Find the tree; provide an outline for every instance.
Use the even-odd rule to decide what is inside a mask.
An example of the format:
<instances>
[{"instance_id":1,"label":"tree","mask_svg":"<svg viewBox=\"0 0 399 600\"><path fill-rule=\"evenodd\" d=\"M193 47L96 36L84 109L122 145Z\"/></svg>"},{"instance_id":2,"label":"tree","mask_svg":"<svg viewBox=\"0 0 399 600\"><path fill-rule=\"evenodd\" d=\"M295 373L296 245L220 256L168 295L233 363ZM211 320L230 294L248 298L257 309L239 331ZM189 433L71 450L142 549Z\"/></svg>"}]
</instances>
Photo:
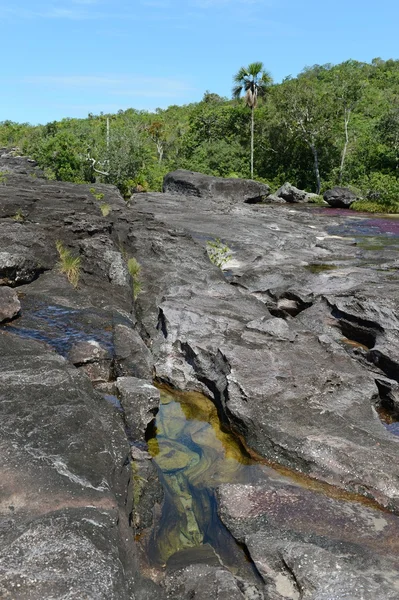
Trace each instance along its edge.
<instances>
[{"instance_id":1,"label":"tree","mask_svg":"<svg viewBox=\"0 0 399 600\"><path fill-rule=\"evenodd\" d=\"M235 86L232 91L234 99L239 99L243 90L245 91L245 103L251 110L251 178L253 178L254 139L254 111L257 105L258 97L265 95L267 87L272 84L272 78L270 74L264 70L264 66L262 62L255 62L246 67L241 67L234 77Z\"/></svg>"},{"instance_id":2,"label":"tree","mask_svg":"<svg viewBox=\"0 0 399 600\"><path fill-rule=\"evenodd\" d=\"M305 72L296 79L286 80L274 96L274 100L281 119L289 131L296 137L302 140L312 152L315 178L316 178L316 193L320 194L321 187L320 164L319 152L321 146L330 132L331 127L332 107L331 96L329 89L325 88L317 78Z\"/></svg>"},{"instance_id":3,"label":"tree","mask_svg":"<svg viewBox=\"0 0 399 600\"><path fill-rule=\"evenodd\" d=\"M332 81L333 85L333 92L339 111L342 115L344 128L344 142L341 155L339 174L339 184L342 183L347 152L350 140L349 131L349 126L351 117L354 110L361 99L365 83L364 78L362 78L362 70L363 64L355 61L347 61L330 70L333 77Z\"/></svg>"}]
</instances>

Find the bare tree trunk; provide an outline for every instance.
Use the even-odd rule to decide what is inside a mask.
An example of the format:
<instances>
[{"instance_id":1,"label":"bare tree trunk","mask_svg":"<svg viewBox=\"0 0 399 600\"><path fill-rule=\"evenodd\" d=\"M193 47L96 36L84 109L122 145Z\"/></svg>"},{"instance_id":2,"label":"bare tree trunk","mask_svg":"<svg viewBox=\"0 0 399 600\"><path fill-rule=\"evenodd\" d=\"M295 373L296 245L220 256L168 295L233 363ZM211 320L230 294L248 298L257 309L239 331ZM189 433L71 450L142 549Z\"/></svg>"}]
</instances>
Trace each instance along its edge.
<instances>
[{"instance_id":1,"label":"bare tree trunk","mask_svg":"<svg viewBox=\"0 0 399 600\"><path fill-rule=\"evenodd\" d=\"M345 120L345 142L342 154L340 167L339 178L339 182L341 185L343 177L344 166L347 150L349 139L348 127L351 114L351 110L349 109L345 109L344 122Z\"/></svg>"},{"instance_id":2,"label":"bare tree trunk","mask_svg":"<svg viewBox=\"0 0 399 600\"><path fill-rule=\"evenodd\" d=\"M312 143L311 142L310 147L312 151L314 159L314 168L316 179L317 184L317 188L316 193L320 195L321 186L321 182L319 169L319 165L318 154L316 146Z\"/></svg>"},{"instance_id":3,"label":"bare tree trunk","mask_svg":"<svg viewBox=\"0 0 399 600\"><path fill-rule=\"evenodd\" d=\"M251 107L251 179L253 179L254 167L253 169L254 157L254 109L255 108Z\"/></svg>"},{"instance_id":4,"label":"bare tree trunk","mask_svg":"<svg viewBox=\"0 0 399 600\"><path fill-rule=\"evenodd\" d=\"M163 146L162 142L158 142L160 141L156 142L158 157L158 161L160 165L162 163L163 155L164 149L163 151Z\"/></svg>"},{"instance_id":5,"label":"bare tree trunk","mask_svg":"<svg viewBox=\"0 0 399 600\"><path fill-rule=\"evenodd\" d=\"M110 137L110 121L109 117L107 117L106 122L106 142L107 158L109 153Z\"/></svg>"}]
</instances>

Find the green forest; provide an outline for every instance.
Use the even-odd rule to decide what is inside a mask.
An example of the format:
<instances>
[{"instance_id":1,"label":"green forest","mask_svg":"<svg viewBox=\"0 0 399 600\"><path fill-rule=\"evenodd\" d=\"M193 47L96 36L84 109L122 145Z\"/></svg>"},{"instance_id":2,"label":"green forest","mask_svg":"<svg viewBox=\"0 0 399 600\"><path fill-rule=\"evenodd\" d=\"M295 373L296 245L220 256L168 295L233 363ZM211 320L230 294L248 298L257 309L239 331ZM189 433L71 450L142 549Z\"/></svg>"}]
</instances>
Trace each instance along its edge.
<instances>
[{"instance_id":1,"label":"green forest","mask_svg":"<svg viewBox=\"0 0 399 600\"><path fill-rule=\"evenodd\" d=\"M261 63L255 63L232 74L232 99L206 91L200 102L148 112L130 109L113 114L88 115L87 119L65 119L38 126L4 121L0 123L0 146L17 146L23 153L36 159L50 179L77 182L100 182L115 184L126 198L134 191L161 190L163 175L180 167L216 176L253 178L268 183L273 191L287 181L302 189L319 194L336 185L350 186L362 199L354 208L376 212L399 212L399 60L374 59L371 64L349 60L338 65L315 65L304 69L296 78L288 77L276 85Z\"/></svg>"}]
</instances>

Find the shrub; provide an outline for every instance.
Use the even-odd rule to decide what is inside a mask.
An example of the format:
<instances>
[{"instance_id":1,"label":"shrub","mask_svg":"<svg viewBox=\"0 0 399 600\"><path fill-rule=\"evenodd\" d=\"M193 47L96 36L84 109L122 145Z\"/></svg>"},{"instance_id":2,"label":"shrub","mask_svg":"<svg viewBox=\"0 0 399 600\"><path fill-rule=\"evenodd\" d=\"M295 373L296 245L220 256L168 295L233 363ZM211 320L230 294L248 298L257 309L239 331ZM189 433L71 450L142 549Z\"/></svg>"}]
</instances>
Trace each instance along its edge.
<instances>
[{"instance_id":1,"label":"shrub","mask_svg":"<svg viewBox=\"0 0 399 600\"><path fill-rule=\"evenodd\" d=\"M375 172L359 180L357 184L361 191L364 201L360 201L351 206L356 210L367 210L371 212L387 212L394 213L398 212L399 204L399 180L394 176L378 172Z\"/></svg>"},{"instance_id":2,"label":"shrub","mask_svg":"<svg viewBox=\"0 0 399 600\"><path fill-rule=\"evenodd\" d=\"M56 243L56 248L58 252L60 259L57 265L60 272L66 275L68 280L73 287L77 287L80 276L80 271L81 261L80 257L74 257L69 250L64 247L61 241L58 240Z\"/></svg>"},{"instance_id":3,"label":"shrub","mask_svg":"<svg viewBox=\"0 0 399 600\"><path fill-rule=\"evenodd\" d=\"M231 258L232 254L230 248L225 244L218 238L214 240L207 241L206 246L207 253L209 258L211 262L221 269Z\"/></svg>"}]
</instances>

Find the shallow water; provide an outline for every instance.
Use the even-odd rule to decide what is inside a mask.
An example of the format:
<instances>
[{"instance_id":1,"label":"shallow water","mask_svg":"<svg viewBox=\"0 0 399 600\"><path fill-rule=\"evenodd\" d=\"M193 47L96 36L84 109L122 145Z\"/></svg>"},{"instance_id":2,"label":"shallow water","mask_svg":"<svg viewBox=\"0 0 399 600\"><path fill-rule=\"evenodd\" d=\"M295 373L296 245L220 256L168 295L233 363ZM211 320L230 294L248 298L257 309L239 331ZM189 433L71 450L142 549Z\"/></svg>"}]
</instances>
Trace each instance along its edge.
<instances>
[{"instance_id":1,"label":"shallow water","mask_svg":"<svg viewBox=\"0 0 399 600\"><path fill-rule=\"evenodd\" d=\"M21 316L7 325L7 331L14 333L22 337L33 339L47 343L63 356L67 356L73 345L81 341L95 340L111 352L113 347L112 334L112 322L107 324L107 316L94 309L76 309L58 305L50 305L34 298L21 297Z\"/></svg>"},{"instance_id":2,"label":"shallow water","mask_svg":"<svg viewBox=\"0 0 399 600\"><path fill-rule=\"evenodd\" d=\"M165 490L165 503L159 527L150 544L149 557L153 565L164 565L171 556L177 552L209 544L233 572L240 573L253 569L240 548L219 519L214 491L221 483L255 483L264 477L264 469L249 456L236 438L222 430L216 408L212 401L198 393L183 393L162 389L160 409L156 419L156 434L149 441L149 450L160 472L160 478Z\"/></svg>"}]
</instances>

